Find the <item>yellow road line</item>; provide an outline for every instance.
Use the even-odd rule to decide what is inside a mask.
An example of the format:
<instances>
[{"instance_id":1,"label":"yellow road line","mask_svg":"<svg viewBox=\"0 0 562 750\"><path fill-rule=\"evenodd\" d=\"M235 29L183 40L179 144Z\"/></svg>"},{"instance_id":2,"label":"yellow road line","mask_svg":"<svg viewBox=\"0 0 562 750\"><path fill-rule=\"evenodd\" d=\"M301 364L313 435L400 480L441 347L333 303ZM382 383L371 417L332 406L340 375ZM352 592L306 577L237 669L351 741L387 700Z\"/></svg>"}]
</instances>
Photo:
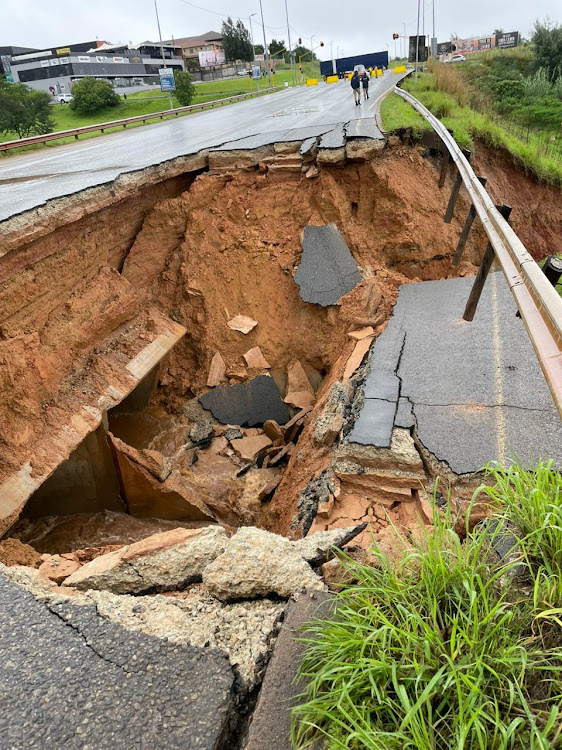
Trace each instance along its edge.
<instances>
[{"instance_id":1,"label":"yellow road line","mask_svg":"<svg viewBox=\"0 0 562 750\"><path fill-rule=\"evenodd\" d=\"M498 460L500 463L505 464L506 456L506 426L504 408L504 393L503 370L499 324L499 316L497 292L496 272L491 272L491 278L493 325L493 336L495 371L494 376L496 399L497 406L494 410L496 417Z\"/></svg>"}]
</instances>

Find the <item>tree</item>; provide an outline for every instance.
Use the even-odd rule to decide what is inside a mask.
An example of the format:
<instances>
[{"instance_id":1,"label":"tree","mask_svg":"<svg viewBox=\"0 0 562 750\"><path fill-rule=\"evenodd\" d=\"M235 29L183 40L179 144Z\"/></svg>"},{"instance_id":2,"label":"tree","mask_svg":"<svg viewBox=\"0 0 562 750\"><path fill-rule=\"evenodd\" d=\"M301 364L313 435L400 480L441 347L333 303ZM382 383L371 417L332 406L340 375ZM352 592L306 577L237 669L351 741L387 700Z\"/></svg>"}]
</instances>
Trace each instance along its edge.
<instances>
[{"instance_id":1,"label":"tree","mask_svg":"<svg viewBox=\"0 0 562 750\"><path fill-rule=\"evenodd\" d=\"M54 129L54 123L50 116L51 97L47 92L34 90L21 83L8 83L3 78L0 82L0 132L14 132L21 138L36 134L40 135L50 132Z\"/></svg>"},{"instance_id":2,"label":"tree","mask_svg":"<svg viewBox=\"0 0 562 750\"><path fill-rule=\"evenodd\" d=\"M261 44L258 44L254 45L254 53L257 54L263 55L264 53L264 46Z\"/></svg>"},{"instance_id":3,"label":"tree","mask_svg":"<svg viewBox=\"0 0 562 750\"><path fill-rule=\"evenodd\" d=\"M303 57L304 58L303 62L308 62L313 61L317 59L315 53L311 54L309 49L303 46L297 46L294 50L293 54L298 64L299 58Z\"/></svg>"},{"instance_id":4,"label":"tree","mask_svg":"<svg viewBox=\"0 0 562 750\"><path fill-rule=\"evenodd\" d=\"M532 36L532 40L535 48L535 70L544 69L550 80L554 80L561 75L562 67L562 26L551 23L548 19L543 22L536 21L534 27L534 32Z\"/></svg>"},{"instance_id":5,"label":"tree","mask_svg":"<svg viewBox=\"0 0 562 750\"><path fill-rule=\"evenodd\" d=\"M70 103L71 109L81 114L85 114L95 112L102 109L116 106L120 103L120 99L109 82L97 80L91 77L86 77L74 84L72 91L73 99Z\"/></svg>"},{"instance_id":6,"label":"tree","mask_svg":"<svg viewBox=\"0 0 562 750\"><path fill-rule=\"evenodd\" d=\"M275 55L285 49L285 40L280 40L272 39L268 46L269 48L269 53L271 56Z\"/></svg>"},{"instance_id":7,"label":"tree","mask_svg":"<svg viewBox=\"0 0 562 750\"><path fill-rule=\"evenodd\" d=\"M188 106L191 102L195 93L195 88L192 76L188 71L179 71L174 73L175 84L176 88L175 94L181 106Z\"/></svg>"},{"instance_id":8,"label":"tree","mask_svg":"<svg viewBox=\"0 0 562 750\"><path fill-rule=\"evenodd\" d=\"M497 44L497 40L500 35L503 34L503 29L499 28L498 28L494 30L493 35L494 36L496 40L496 44Z\"/></svg>"},{"instance_id":9,"label":"tree","mask_svg":"<svg viewBox=\"0 0 562 750\"><path fill-rule=\"evenodd\" d=\"M222 24L221 32L223 39L223 46L226 59L230 61L234 61L238 60L249 61L253 60L253 54L251 41L249 32L240 19L235 24L229 16Z\"/></svg>"}]
</instances>

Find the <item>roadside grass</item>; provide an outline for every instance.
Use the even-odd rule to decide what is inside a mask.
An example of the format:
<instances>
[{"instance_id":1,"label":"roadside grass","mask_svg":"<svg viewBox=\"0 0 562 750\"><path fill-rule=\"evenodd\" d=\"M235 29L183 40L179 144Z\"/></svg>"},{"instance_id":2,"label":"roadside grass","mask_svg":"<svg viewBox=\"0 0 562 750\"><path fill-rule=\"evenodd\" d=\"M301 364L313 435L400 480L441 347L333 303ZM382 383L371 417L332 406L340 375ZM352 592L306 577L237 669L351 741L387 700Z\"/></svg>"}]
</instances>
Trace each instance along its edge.
<instances>
[{"instance_id":1,"label":"roadside grass","mask_svg":"<svg viewBox=\"0 0 562 750\"><path fill-rule=\"evenodd\" d=\"M149 90L127 94L127 100L123 99L118 106L101 110L91 114L83 115L73 112L68 105L53 105L51 114L55 122L54 131L60 131L147 114L157 113L169 109L169 96L158 90ZM200 104L254 91L262 91L266 93L268 85L266 77L256 83L248 77L239 77L235 79L229 79L197 84L195 88L196 93L191 104ZM0 152L0 158L5 158L9 156L75 142L72 136L47 143L15 149L8 152ZM285 81L292 86L291 71L289 69L276 72L273 77L273 86L283 86ZM319 63L309 63L305 70L305 74L312 75L319 69ZM16 133L1 133L0 142L18 139ZM102 133L90 133L79 136L81 140L97 137ZM107 133L123 131L122 125L105 131ZM174 108L181 107L174 95L171 102ZM143 122L128 125L126 129L143 126ZM169 120L174 115L163 117Z\"/></svg>"},{"instance_id":2,"label":"roadside grass","mask_svg":"<svg viewBox=\"0 0 562 750\"><path fill-rule=\"evenodd\" d=\"M311 622L305 629L306 651L300 674L309 681L301 703L292 712L292 747L361 750L540 750L560 748L562 725L562 476L549 463L540 463L534 471L490 466L487 473L495 486L479 490L488 494L499 522L493 532L483 523L463 540L454 532L451 512L435 510L434 533L423 538L397 565L375 548L377 568L346 559L345 565L355 580L338 594L335 614L329 619ZM498 562L491 550L489 533L498 534L508 520L520 529L517 561ZM519 577L521 563L526 571L522 584Z\"/></svg>"},{"instance_id":3,"label":"roadside grass","mask_svg":"<svg viewBox=\"0 0 562 750\"><path fill-rule=\"evenodd\" d=\"M414 137L418 138L422 136L424 132L431 130L431 126L408 103L399 96L393 93L389 93L382 101L380 109L383 130L386 132L392 132L400 130L402 128L411 128L413 133Z\"/></svg>"}]
</instances>

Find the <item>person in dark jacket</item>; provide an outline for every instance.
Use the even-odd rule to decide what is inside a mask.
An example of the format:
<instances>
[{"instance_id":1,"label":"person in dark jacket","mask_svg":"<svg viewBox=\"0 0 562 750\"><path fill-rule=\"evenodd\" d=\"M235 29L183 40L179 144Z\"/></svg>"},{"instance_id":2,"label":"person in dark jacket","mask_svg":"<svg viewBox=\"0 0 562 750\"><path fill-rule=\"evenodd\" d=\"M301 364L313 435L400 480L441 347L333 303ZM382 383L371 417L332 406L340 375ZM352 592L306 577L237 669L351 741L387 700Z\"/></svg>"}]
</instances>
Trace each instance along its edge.
<instances>
[{"instance_id":1,"label":"person in dark jacket","mask_svg":"<svg viewBox=\"0 0 562 750\"><path fill-rule=\"evenodd\" d=\"M360 105L361 101L361 97L360 90L361 83L358 71L354 71L351 80L351 86L353 90L355 103L356 105Z\"/></svg>"},{"instance_id":2,"label":"person in dark jacket","mask_svg":"<svg viewBox=\"0 0 562 750\"><path fill-rule=\"evenodd\" d=\"M364 98L365 100L369 99L369 74L366 70L362 76L361 80Z\"/></svg>"}]
</instances>

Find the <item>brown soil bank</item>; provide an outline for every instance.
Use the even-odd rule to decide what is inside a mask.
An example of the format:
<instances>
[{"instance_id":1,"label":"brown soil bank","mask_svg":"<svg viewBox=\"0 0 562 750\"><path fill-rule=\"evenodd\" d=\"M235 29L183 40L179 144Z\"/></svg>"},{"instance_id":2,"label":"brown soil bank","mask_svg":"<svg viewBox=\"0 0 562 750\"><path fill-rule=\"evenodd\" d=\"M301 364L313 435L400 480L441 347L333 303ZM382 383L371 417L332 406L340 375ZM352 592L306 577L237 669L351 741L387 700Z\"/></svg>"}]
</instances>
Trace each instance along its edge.
<instances>
[{"instance_id":1,"label":"brown soil bank","mask_svg":"<svg viewBox=\"0 0 562 750\"><path fill-rule=\"evenodd\" d=\"M32 242L13 248L0 259L0 482L23 473L30 483L49 466L52 436L56 434L59 448L73 431L78 434L94 410L102 414L128 393L123 372L133 372L148 347L159 348L163 334L178 323L187 333L154 371L143 406L164 414L161 421L170 434L170 455L181 447L180 433L193 426L193 414L185 411L186 403L205 392L212 358L219 351L225 363L224 383L235 384L255 376L242 355L259 346L282 393L285 389L287 365L298 359L322 402L334 380L340 377L353 346L347 332L369 325L380 331L395 302L397 286L410 280L424 280L474 272L486 243L481 228L474 227L460 270L452 270L450 261L468 208L462 194L451 226L442 222L449 190L438 191L434 169L417 148L386 149L372 161L339 167L320 166L318 176L307 180L302 172L263 167L223 174L186 174L145 188L112 203L107 195L96 194L102 209L65 224L51 216ZM302 302L293 276L301 255L301 235L305 225L337 224L361 270L362 282L335 306L324 308ZM283 503L294 509L299 491L314 472L324 467L320 453L308 452L306 465L299 465L299 450L293 452L294 485L283 484ZM197 471L208 471L220 483L221 471L232 478L218 449L207 448ZM104 500L103 495L115 489L99 483L87 511L127 510ZM248 316L259 323L247 336L228 327L226 322L235 315ZM155 430L147 440L134 439L138 425L117 436L141 450L154 448ZM208 509L197 502L197 481L192 488L197 514L181 520L203 523ZM165 469L149 454L133 459L157 474ZM215 492L215 502L229 502L228 493ZM145 478L147 497L153 490L153 479ZM235 524L230 510L221 517ZM224 441L219 429L213 436Z\"/></svg>"}]
</instances>

